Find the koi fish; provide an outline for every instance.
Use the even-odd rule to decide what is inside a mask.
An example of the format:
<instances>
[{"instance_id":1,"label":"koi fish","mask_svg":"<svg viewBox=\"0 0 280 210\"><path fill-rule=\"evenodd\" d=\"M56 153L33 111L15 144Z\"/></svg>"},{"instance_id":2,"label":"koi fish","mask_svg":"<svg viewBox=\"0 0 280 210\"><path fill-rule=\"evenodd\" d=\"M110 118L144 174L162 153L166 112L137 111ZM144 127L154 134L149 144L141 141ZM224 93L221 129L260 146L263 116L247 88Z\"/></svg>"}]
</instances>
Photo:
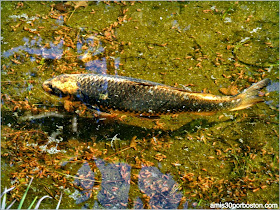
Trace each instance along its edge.
<instances>
[{"instance_id":1,"label":"koi fish","mask_svg":"<svg viewBox=\"0 0 280 210\"><path fill-rule=\"evenodd\" d=\"M185 90L162 84L145 80L121 76L93 74L64 74L45 81L42 86L45 91L51 94L61 97L65 97L69 100L77 101L81 101L89 106L97 106L101 109L110 110L114 110L138 113L142 113L150 115L186 112L200 113L215 112L222 110L231 110L231 111L244 109L250 107L256 103L264 101L258 96L258 92L270 83L270 79L265 79L254 84L240 93L234 96L217 96L212 94L191 92Z\"/></svg>"}]
</instances>

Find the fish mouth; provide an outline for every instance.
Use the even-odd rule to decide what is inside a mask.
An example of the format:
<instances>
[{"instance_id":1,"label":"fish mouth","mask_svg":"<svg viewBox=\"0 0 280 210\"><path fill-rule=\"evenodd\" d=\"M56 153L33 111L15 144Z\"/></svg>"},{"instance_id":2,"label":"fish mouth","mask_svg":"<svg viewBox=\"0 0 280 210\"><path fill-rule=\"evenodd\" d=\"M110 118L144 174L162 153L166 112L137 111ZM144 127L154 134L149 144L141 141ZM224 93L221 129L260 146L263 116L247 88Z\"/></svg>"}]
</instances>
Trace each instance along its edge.
<instances>
[{"instance_id":1,"label":"fish mouth","mask_svg":"<svg viewBox=\"0 0 280 210\"><path fill-rule=\"evenodd\" d=\"M61 90L55 86L52 79L48 80L46 80L42 85L43 90L48 93L52 95L55 95L62 98L67 96L67 94L66 94Z\"/></svg>"},{"instance_id":2,"label":"fish mouth","mask_svg":"<svg viewBox=\"0 0 280 210\"><path fill-rule=\"evenodd\" d=\"M46 80L48 81L45 81L42 85L43 90L49 93L52 93L53 91L52 86L50 82L51 81Z\"/></svg>"}]
</instances>

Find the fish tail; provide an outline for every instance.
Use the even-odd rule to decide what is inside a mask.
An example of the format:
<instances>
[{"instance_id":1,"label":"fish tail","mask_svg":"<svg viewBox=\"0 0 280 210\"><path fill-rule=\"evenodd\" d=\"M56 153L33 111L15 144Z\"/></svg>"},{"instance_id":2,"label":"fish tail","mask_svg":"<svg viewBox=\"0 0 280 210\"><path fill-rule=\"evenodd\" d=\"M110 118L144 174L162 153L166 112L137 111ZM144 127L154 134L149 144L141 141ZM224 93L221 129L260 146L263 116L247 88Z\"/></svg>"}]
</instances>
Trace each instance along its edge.
<instances>
[{"instance_id":1,"label":"fish tail","mask_svg":"<svg viewBox=\"0 0 280 210\"><path fill-rule=\"evenodd\" d=\"M269 79L264 79L254 84L248 88L246 89L241 93L234 97L238 100L239 98L240 100L241 101L237 104L238 105L230 110L232 111L244 109L250 107L255 104L263 101L263 98L262 98L258 95L259 91L267 86L271 83L271 80Z\"/></svg>"}]
</instances>

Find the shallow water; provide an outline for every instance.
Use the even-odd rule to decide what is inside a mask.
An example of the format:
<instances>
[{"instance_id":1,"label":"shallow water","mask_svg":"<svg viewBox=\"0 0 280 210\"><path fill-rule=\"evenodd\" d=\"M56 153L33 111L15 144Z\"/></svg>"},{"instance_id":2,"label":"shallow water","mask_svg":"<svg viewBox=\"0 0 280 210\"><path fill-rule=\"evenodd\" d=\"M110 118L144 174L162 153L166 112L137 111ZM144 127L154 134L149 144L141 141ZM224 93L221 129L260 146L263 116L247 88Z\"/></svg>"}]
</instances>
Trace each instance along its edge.
<instances>
[{"instance_id":1,"label":"shallow water","mask_svg":"<svg viewBox=\"0 0 280 210\"><path fill-rule=\"evenodd\" d=\"M121 2L112 3L94 2L66 7L66 12L62 8L62 4L47 2L1 2L1 22L2 26L1 39L2 64L1 69L1 112L2 118L1 131L1 188L17 186L7 197L8 203L21 198L31 177L35 177L23 207L27 208L35 196L50 195L54 199L45 199L39 208L54 209L62 192L61 208L209 208L211 203L227 202L240 203L279 204L279 134L278 130L279 120L279 61L279 6L278 2ZM125 113L117 113L116 118L99 115L80 104L68 105L62 99L49 95L42 90L41 85L45 80L64 73L97 73L126 76L148 80L199 92L207 91L220 96L219 89L234 86L239 92L263 78L271 78L272 84L266 89L265 102L241 111L223 111L210 116L200 116L188 114L162 116L158 119L145 119Z\"/></svg>"}]
</instances>

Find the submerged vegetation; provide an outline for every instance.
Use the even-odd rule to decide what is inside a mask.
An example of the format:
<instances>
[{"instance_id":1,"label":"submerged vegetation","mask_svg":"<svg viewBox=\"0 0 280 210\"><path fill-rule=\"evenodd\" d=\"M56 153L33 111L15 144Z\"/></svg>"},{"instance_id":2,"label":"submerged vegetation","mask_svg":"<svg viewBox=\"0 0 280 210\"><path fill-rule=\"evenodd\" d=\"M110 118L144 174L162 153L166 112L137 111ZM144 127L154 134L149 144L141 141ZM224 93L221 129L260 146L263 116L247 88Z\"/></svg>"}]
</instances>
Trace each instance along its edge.
<instances>
[{"instance_id":1,"label":"submerged vegetation","mask_svg":"<svg viewBox=\"0 0 280 210\"><path fill-rule=\"evenodd\" d=\"M47 194L53 199L46 199L38 204L44 209L67 208L209 208L211 204L221 202L275 204L279 206L279 81L279 47L279 2L273 2L68 2L1 2L1 43L2 64L1 69L1 170L2 192L6 187L12 190L4 194L2 200L6 209L10 205L26 208ZM45 80L64 73L88 73L115 74L148 80L200 92L210 92L216 95L235 95L252 84L265 78L271 79L272 83L261 95L265 101L249 109L231 112L227 111L219 112L211 116L199 116L187 114L161 116L152 119L143 118L125 113L100 113L80 103L71 103L45 93L41 86Z\"/></svg>"},{"instance_id":2,"label":"submerged vegetation","mask_svg":"<svg viewBox=\"0 0 280 210\"><path fill-rule=\"evenodd\" d=\"M5 209L7 210L12 208L14 204L17 200L16 199L12 201L12 202L8 207L6 203L7 197L7 193L14 189L16 187L14 187L7 189L5 188L4 192L1 194L1 198L3 197L1 204L1 209ZM21 209L29 189L31 184L33 180L33 178L32 177L26 189L24 194L21 199L17 209ZM39 198L39 200L35 206L34 209L38 209L42 201L46 198L53 198L45 194L40 200ZM38 196L37 195L27 209L31 209L37 200ZM62 198L62 194L61 193L60 199L57 205L56 209L59 209L60 203Z\"/></svg>"}]
</instances>

